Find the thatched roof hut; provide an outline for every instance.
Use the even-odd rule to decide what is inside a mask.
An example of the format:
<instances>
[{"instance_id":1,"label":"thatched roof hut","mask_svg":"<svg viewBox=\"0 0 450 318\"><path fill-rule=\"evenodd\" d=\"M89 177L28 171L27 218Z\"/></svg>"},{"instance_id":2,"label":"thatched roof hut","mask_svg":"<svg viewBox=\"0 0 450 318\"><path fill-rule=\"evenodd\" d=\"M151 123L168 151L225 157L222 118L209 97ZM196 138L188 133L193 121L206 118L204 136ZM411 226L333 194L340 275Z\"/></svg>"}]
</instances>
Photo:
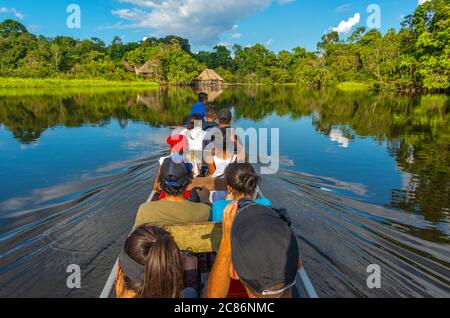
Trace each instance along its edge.
<instances>
[{"instance_id":1,"label":"thatched roof hut","mask_svg":"<svg viewBox=\"0 0 450 318\"><path fill-rule=\"evenodd\" d=\"M210 86L221 85L224 81L224 79L212 69L205 69L196 79L197 84L202 85Z\"/></svg>"},{"instance_id":2,"label":"thatched roof hut","mask_svg":"<svg viewBox=\"0 0 450 318\"><path fill-rule=\"evenodd\" d=\"M135 70L133 66L132 66L127 62L125 61L122 63L125 71L128 72L135 72Z\"/></svg>"}]
</instances>

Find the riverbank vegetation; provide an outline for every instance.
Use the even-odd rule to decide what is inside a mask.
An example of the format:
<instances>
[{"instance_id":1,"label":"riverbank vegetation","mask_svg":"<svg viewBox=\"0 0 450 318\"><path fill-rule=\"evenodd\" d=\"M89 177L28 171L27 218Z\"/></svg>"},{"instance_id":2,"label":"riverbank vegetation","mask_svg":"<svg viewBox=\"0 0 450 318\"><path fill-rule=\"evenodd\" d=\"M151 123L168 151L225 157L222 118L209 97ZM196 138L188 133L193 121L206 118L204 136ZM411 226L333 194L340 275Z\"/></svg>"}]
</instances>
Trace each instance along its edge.
<instances>
[{"instance_id":1,"label":"riverbank vegetation","mask_svg":"<svg viewBox=\"0 0 450 318\"><path fill-rule=\"evenodd\" d=\"M212 52L203 51L193 54L188 40L175 36L160 38L149 38L140 42L125 43L117 36L109 46L99 39L79 40L63 36L52 38L33 35L19 22L7 20L0 24L0 76L20 78L95 79L114 81L145 81L182 85L191 84L204 68L213 68L229 83L252 84L295 84L318 88L336 85L344 90L359 90L364 89L437 92L449 91L450 85L450 4L448 0L431 0L417 7L414 13L406 17L399 31L391 29L383 35L377 30L368 30L361 26L344 39L336 32L326 33L318 44L316 52L310 52L300 47L275 53L260 44L248 47L235 46L231 49L224 46L216 46Z\"/></svg>"},{"instance_id":2,"label":"riverbank vegetation","mask_svg":"<svg viewBox=\"0 0 450 318\"><path fill-rule=\"evenodd\" d=\"M9 88L63 88L100 87L104 88L109 87L156 87L158 86L157 82L138 80L133 81L129 80L121 81L117 80L95 79L66 79L44 78L0 78L0 89Z\"/></svg>"}]
</instances>

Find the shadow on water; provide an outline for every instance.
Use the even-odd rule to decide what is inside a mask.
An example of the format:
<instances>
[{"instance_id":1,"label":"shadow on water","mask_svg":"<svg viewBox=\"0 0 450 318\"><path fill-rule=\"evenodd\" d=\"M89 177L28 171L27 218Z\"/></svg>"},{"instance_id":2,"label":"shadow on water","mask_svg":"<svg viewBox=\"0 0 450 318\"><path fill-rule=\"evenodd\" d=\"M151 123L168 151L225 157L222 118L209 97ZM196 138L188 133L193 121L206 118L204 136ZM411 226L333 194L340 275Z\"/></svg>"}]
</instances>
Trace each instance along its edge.
<instances>
[{"instance_id":1,"label":"shadow on water","mask_svg":"<svg viewBox=\"0 0 450 318\"><path fill-rule=\"evenodd\" d=\"M289 118L289 127L280 127L288 134L298 133L301 118L311 118L311 127L315 135L325 136L343 150L358 141L374 140L370 147L382 148L387 157L392 157L400 182L383 186L391 192L379 199L385 204L377 204L371 196L371 182L355 178L344 178L302 169L306 164L296 157L300 149L281 149L282 156L297 158L292 164L283 163L278 174L264 177L263 190L277 205L287 207L292 218L307 269L320 295L325 297L450 296L450 216L449 102L447 96L405 97L365 93L349 94L330 92L301 91L295 88L227 88L213 103L218 107L233 106L239 123L263 124L270 118ZM156 145L149 154L145 146L125 159L115 160L111 150L111 159L94 168L81 166L75 179L57 179L51 167L47 167L48 183L19 186L18 180L29 177L24 173L0 185L0 189L12 195L0 194L0 297L97 297L133 223L137 208L149 196L158 158L164 153L154 137L145 140ZM0 168L6 169L16 168L15 153L8 158L9 144L20 142L22 146L39 146L40 139L53 140L62 128L78 128L65 132L74 138L85 128L92 127L121 135L135 128L162 127L181 123L196 93L188 89L158 89L153 91L85 92L41 92L24 96L16 91L0 98L0 125L13 136L13 140L0 141ZM82 269L82 289L72 291L66 288L66 267L71 264L79 264ZM367 268L371 264L380 265L382 270L382 288L374 291L366 288ZM325 172L318 159L329 154L323 151L311 159ZM108 139L98 135L97 131L88 136L104 143ZM355 166L355 174L359 173L356 160L347 163ZM113 121L117 121L120 127L113 131ZM31 148L32 155L38 156L36 149Z\"/></svg>"}]
</instances>

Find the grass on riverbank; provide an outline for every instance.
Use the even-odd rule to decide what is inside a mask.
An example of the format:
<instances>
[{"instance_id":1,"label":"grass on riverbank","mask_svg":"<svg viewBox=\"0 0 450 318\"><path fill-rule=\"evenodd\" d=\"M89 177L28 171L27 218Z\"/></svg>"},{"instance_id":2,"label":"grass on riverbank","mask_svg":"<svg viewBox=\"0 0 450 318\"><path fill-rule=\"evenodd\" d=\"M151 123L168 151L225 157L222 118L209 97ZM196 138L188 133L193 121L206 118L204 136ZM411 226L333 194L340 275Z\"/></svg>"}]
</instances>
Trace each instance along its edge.
<instances>
[{"instance_id":1,"label":"grass on riverbank","mask_svg":"<svg viewBox=\"0 0 450 318\"><path fill-rule=\"evenodd\" d=\"M107 88L112 87L156 87L160 85L150 81L113 81L98 79L42 79L20 78L0 78L0 88L52 88L95 87L103 87Z\"/></svg>"},{"instance_id":2,"label":"grass on riverbank","mask_svg":"<svg viewBox=\"0 0 450 318\"><path fill-rule=\"evenodd\" d=\"M338 89L342 91L350 92L357 91L366 91L373 90L373 84L366 82L359 82L350 81L346 82L340 83L337 86Z\"/></svg>"}]
</instances>

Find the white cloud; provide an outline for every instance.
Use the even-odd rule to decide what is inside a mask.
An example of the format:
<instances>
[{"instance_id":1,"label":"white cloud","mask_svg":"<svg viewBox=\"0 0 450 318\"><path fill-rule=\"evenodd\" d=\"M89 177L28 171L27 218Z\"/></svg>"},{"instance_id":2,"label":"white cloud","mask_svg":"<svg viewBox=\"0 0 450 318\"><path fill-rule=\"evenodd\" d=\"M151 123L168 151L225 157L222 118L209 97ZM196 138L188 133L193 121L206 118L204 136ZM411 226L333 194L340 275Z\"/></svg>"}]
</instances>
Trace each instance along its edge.
<instances>
[{"instance_id":1,"label":"white cloud","mask_svg":"<svg viewBox=\"0 0 450 318\"><path fill-rule=\"evenodd\" d=\"M0 13L11 14L15 16L17 18L21 20L23 20L25 16L23 16L25 15L14 8L10 8L2 7L0 9Z\"/></svg>"},{"instance_id":2,"label":"white cloud","mask_svg":"<svg viewBox=\"0 0 450 318\"><path fill-rule=\"evenodd\" d=\"M233 33L231 36L236 39L238 39L242 37L242 34L240 33Z\"/></svg>"},{"instance_id":3,"label":"white cloud","mask_svg":"<svg viewBox=\"0 0 450 318\"><path fill-rule=\"evenodd\" d=\"M113 28L120 28L151 29L156 30L158 34L163 35L174 34L189 38L194 44L205 45L211 45L217 42L221 34L230 30L234 33L239 27L236 23L238 20L257 13L266 8L273 2L283 5L287 4L295 0L219 0L119 0L119 2L132 5L131 8L123 9L112 11L113 14L124 20L131 21L128 23L118 23Z\"/></svg>"},{"instance_id":4,"label":"white cloud","mask_svg":"<svg viewBox=\"0 0 450 318\"><path fill-rule=\"evenodd\" d=\"M346 20L341 21L338 26L333 28L333 31L337 31L339 33L345 33L349 32L352 28L360 22L361 18L361 17L360 13L356 13L353 17L349 18L349 20L345 21Z\"/></svg>"},{"instance_id":5,"label":"white cloud","mask_svg":"<svg viewBox=\"0 0 450 318\"><path fill-rule=\"evenodd\" d=\"M429 0L419 0L418 3L420 5L424 4L426 2L431 1Z\"/></svg>"},{"instance_id":6,"label":"white cloud","mask_svg":"<svg viewBox=\"0 0 450 318\"><path fill-rule=\"evenodd\" d=\"M267 40L265 44L268 46L272 45L273 43L273 39L269 39L268 42Z\"/></svg>"}]
</instances>

